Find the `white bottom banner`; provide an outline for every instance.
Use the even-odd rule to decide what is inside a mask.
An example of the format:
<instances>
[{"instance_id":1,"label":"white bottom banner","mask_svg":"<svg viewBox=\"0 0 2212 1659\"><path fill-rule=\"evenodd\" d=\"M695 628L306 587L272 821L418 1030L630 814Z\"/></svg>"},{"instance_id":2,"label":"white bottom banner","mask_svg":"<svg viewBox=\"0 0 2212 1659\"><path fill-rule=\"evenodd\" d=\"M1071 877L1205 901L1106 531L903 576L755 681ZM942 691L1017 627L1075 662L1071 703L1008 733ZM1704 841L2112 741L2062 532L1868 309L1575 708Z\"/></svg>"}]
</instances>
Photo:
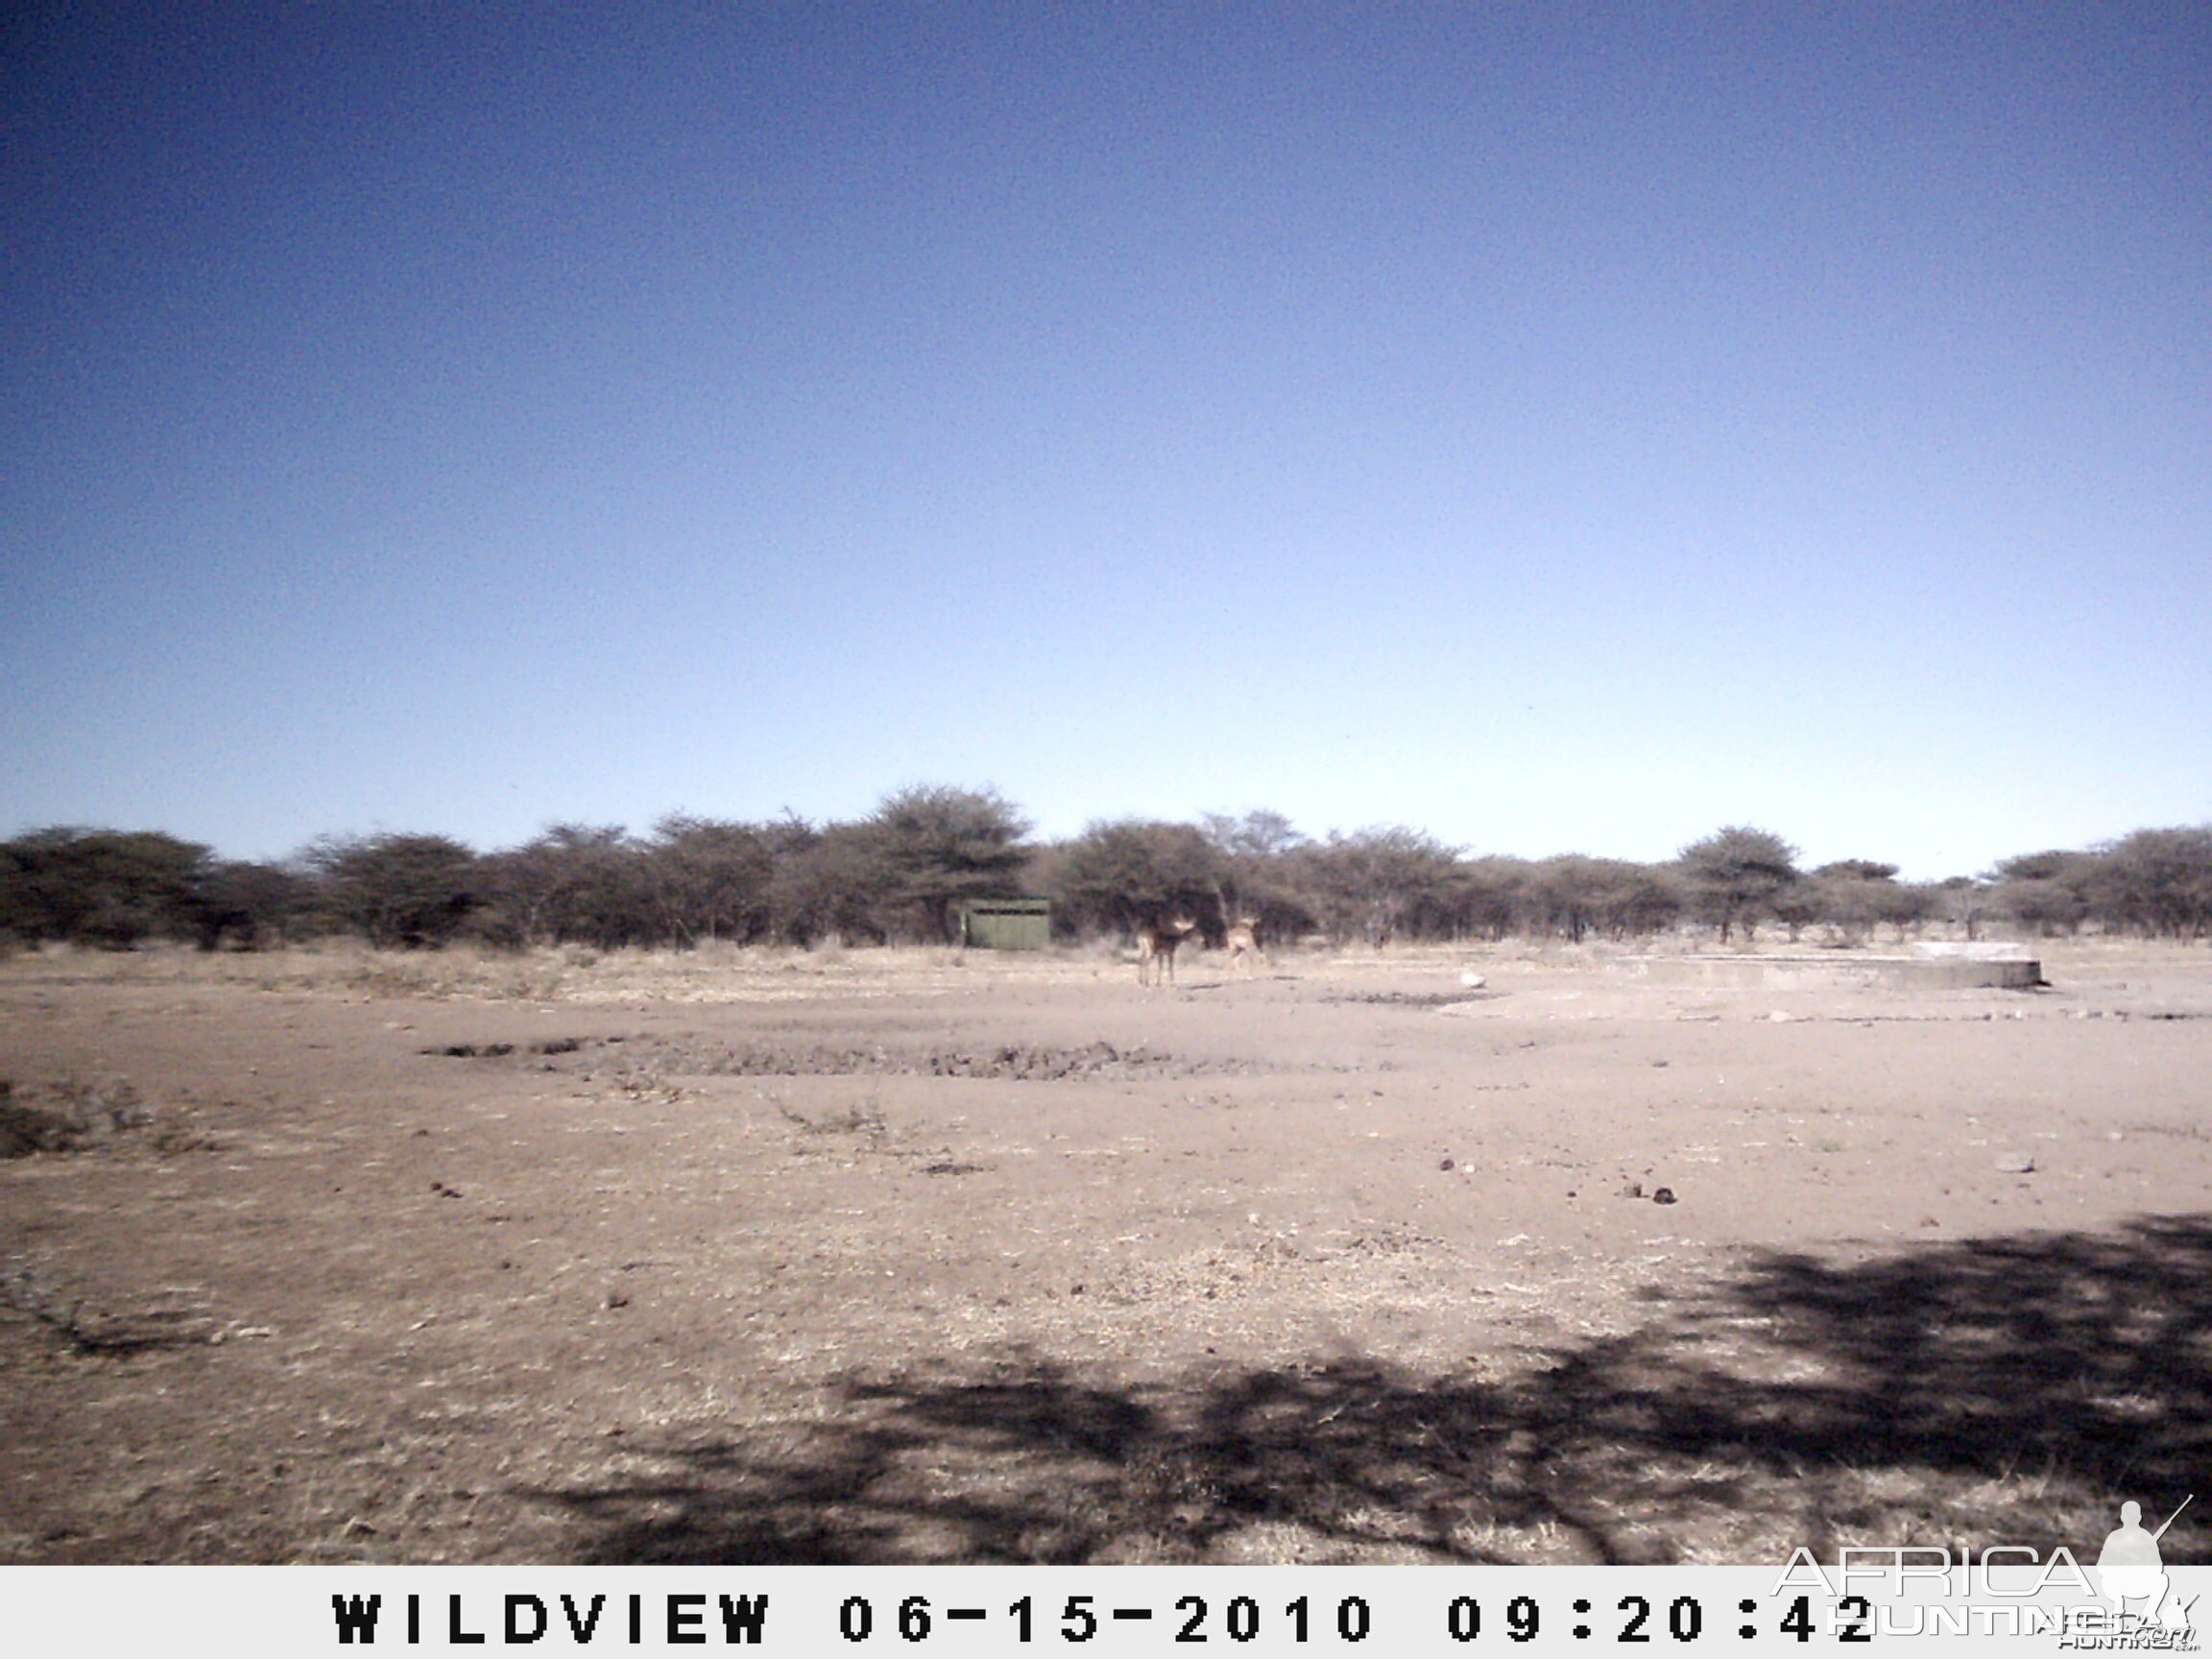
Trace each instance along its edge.
<instances>
[{"instance_id":1,"label":"white bottom banner","mask_svg":"<svg viewBox=\"0 0 2212 1659\"><path fill-rule=\"evenodd\" d=\"M800 1654L1006 1654L1074 1649L1101 1655L1186 1652L1195 1645L1244 1654L1343 1652L1413 1654L1637 1647L1751 1653L1879 1641L1998 1645L2014 1651L2200 1651L2212 1568L2082 1568L2068 1556L1962 1560L1939 1551L1883 1551L1822 1565L1804 1553L1787 1567L1381 1567L0 1568L0 1638L9 1653L300 1655L366 1648L485 1654L502 1648L660 1653L712 1648Z\"/></svg>"}]
</instances>

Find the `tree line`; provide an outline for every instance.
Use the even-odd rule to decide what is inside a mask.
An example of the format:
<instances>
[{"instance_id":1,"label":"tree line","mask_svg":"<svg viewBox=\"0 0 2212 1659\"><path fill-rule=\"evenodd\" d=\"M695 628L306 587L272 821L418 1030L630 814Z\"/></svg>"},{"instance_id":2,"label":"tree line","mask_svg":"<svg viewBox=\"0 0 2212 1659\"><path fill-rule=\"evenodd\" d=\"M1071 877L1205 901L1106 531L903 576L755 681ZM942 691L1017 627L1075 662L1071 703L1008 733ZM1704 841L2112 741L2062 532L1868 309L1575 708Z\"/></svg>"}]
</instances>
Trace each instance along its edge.
<instances>
[{"instance_id":1,"label":"tree line","mask_svg":"<svg viewBox=\"0 0 2212 1659\"><path fill-rule=\"evenodd\" d=\"M1983 875L1929 883L1901 882L1896 865L1856 858L1800 870L1797 851L1768 830L1727 826L1657 864L1570 854L1542 859L1472 855L1411 829L1387 826L1309 838L1277 812L1207 816L1196 824L1130 819L1095 822L1070 840L1034 840L1022 812L994 790L918 785L890 794L862 820L738 822L673 813L640 835L618 826L554 825L524 845L485 854L435 832L322 838L283 862L237 861L160 831L50 827L0 843L0 942L63 941L123 950L156 939L250 950L346 933L384 948L423 949L463 941L511 948L575 943L597 948L955 942L965 901L1025 896L1048 898L1059 939L1124 938L1142 924L1188 916L1211 945L1242 919L1273 942L1319 935L1338 944L1535 938L1631 940L1690 926L1750 941L1764 928L1851 943L1906 937L1933 922L2056 937L2089 930L2195 941L2212 932L2212 826L2141 830L2094 848L2014 856Z\"/></svg>"}]
</instances>

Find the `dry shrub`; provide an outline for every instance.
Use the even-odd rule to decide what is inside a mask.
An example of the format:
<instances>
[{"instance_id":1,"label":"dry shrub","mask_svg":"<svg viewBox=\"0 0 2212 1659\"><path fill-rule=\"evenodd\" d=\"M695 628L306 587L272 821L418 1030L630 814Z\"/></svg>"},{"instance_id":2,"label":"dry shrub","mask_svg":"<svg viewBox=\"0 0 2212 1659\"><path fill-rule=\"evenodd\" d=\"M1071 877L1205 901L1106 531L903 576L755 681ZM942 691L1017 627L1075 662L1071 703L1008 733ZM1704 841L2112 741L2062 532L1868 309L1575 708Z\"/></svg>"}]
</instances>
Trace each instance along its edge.
<instances>
[{"instance_id":1,"label":"dry shrub","mask_svg":"<svg viewBox=\"0 0 2212 1659\"><path fill-rule=\"evenodd\" d=\"M15 1158L41 1152L73 1152L152 1123L156 1110L126 1079L96 1085L70 1077L42 1089L31 1088L18 1092L12 1080L0 1080L0 1158Z\"/></svg>"}]
</instances>

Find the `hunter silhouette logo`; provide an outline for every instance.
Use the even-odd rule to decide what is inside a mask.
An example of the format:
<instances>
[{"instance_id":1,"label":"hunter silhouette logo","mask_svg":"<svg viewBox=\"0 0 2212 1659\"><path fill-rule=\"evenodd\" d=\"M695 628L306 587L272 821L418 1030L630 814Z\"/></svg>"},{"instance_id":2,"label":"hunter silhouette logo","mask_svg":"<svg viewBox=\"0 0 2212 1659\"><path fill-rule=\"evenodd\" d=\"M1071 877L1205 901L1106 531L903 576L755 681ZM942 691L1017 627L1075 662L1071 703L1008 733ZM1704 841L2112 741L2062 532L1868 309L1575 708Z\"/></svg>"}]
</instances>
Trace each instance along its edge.
<instances>
[{"instance_id":1,"label":"hunter silhouette logo","mask_svg":"<svg viewBox=\"0 0 2212 1659\"><path fill-rule=\"evenodd\" d=\"M2155 1621L2171 1631L2190 1628L2189 1610L2171 1596L2171 1584L2157 1543L2194 1498L2192 1493L2153 1533L2141 1527L2141 1505L2129 1501L2123 1505L2120 1516L2122 1525L2108 1535L2097 1560L2097 1575L2104 1596L2111 1603L2115 1616L2126 1615L2129 1602L2143 1602L2141 1617L2146 1623Z\"/></svg>"},{"instance_id":2,"label":"hunter silhouette logo","mask_svg":"<svg viewBox=\"0 0 2212 1659\"><path fill-rule=\"evenodd\" d=\"M1840 1546L1833 1578L1808 1546L1797 1547L1768 1594L1797 1594L1791 1618L1811 1627L1811 1588L1835 1600L1831 1615L1850 1614L1848 1639L1945 1634L2052 1634L2061 1650L2198 1650L2200 1639L2191 1615L2197 1597L2177 1594L2160 1551L2159 1541L2195 1499L2191 1493L2153 1532L2141 1526L2141 1505L2128 1502L2090 1569L2069 1549L1996 1544L1980 1549L1907 1545Z\"/></svg>"}]
</instances>

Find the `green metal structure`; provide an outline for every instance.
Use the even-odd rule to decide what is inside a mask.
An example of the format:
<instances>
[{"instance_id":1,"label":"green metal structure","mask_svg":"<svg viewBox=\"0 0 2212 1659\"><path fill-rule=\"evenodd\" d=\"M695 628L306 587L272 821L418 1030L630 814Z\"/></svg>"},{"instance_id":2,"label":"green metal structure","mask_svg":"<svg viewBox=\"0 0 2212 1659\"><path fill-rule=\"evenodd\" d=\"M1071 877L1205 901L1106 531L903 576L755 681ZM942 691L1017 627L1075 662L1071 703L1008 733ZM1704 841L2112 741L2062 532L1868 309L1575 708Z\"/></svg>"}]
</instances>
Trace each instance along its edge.
<instances>
[{"instance_id":1,"label":"green metal structure","mask_svg":"<svg viewBox=\"0 0 2212 1659\"><path fill-rule=\"evenodd\" d=\"M960 913L960 937L963 948L1000 950L1033 950L1046 948L1049 942L1049 902L1043 899L973 900L963 903Z\"/></svg>"}]
</instances>

